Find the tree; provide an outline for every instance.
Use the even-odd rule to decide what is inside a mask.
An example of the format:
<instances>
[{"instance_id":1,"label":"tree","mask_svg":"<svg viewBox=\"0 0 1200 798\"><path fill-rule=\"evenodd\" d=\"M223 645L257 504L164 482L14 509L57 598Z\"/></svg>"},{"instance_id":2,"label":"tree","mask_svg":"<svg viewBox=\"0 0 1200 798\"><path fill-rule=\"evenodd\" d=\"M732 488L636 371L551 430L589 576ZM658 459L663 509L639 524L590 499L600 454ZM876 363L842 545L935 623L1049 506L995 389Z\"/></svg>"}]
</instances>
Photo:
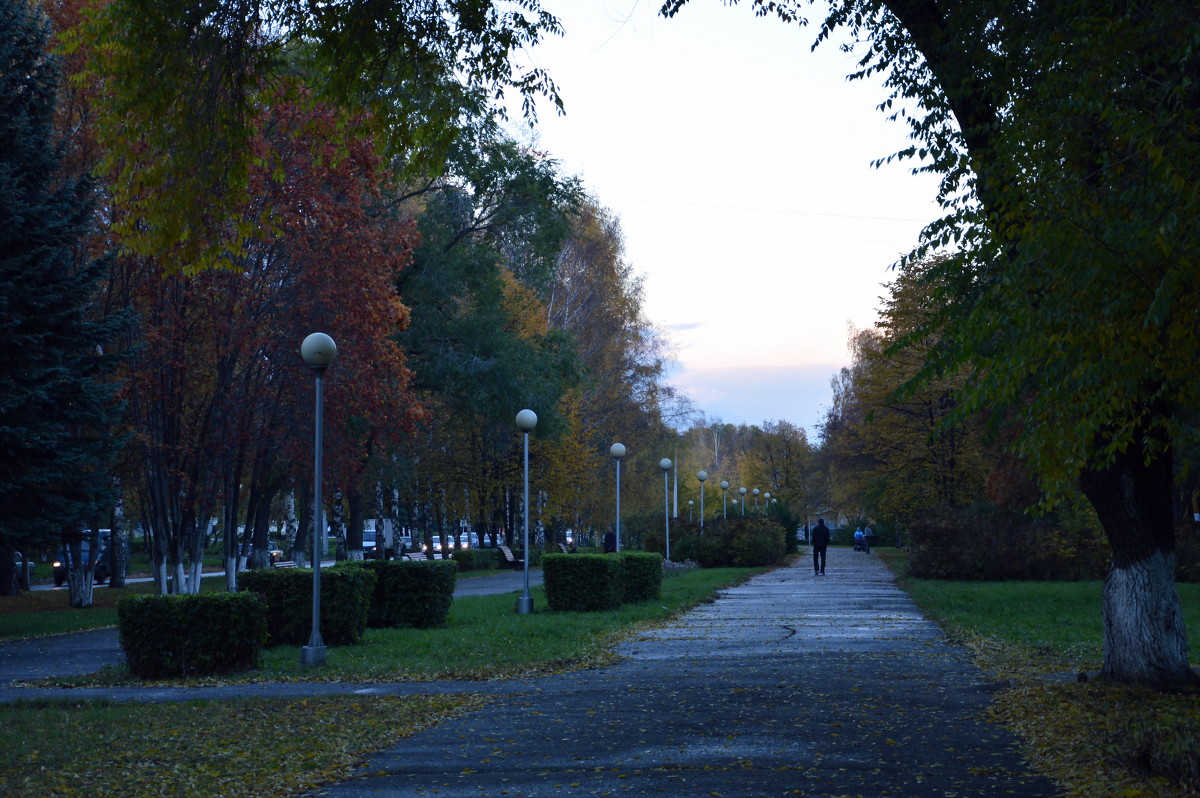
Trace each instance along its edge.
<instances>
[{"instance_id":1,"label":"tree","mask_svg":"<svg viewBox=\"0 0 1200 798\"><path fill-rule=\"evenodd\" d=\"M853 332L850 340L855 362L834 385L836 399L828 417L824 437L828 453L838 471L837 488L864 498L867 514L909 523L920 509L936 506L952 508L977 499L982 493L985 465L980 418L951 420L966 379L966 369L928 380L918 388L903 390L921 369L936 339L925 326L926 315L924 273L936 265L936 260L906 263L884 297L877 328ZM924 329L924 337L913 337L916 329Z\"/></svg>"},{"instance_id":2,"label":"tree","mask_svg":"<svg viewBox=\"0 0 1200 798\"><path fill-rule=\"evenodd\" d=\"M189 272L229 264L242 254L241 245L252 230L239 210L248 202L257 111L266 95L294 86L290 77L299 72L311 77L308 87L323 106L365 112L373 139L414 177L439 174L464 118L510 88L524 98L527 115L533 115L532 99L540 93L560 105L554 85L541 69L522 69L513 63L513 53L561 30L557 20L533 0L499 3L488 0L418 0L401 3L313 3L301 0L235 2L231 0L114 0L96 5L70 42L96 53L91 70L106 85L107 101L99 107L98 136L109 155L104 164L117 202L133 210L118 228L128 250L155 257L174 250L169 268ZM135 152L149 168L135 168Z\"/></svg>"},{"instance_id":3,"label":"tree","mask_svg":"<svg viewBox=\"0 0 1200 798\"><path fill-rule=\"evenodd\" d=\"M0 1L0 175L0 324L6 343L0 362L0 563L12 563L14 549L58 542L73 546L79 566L70 574L72 606L89 606L93 563L80 563L79 554L84 525L109 509L113 495L113 465L119 450L119 437L110 433L118 415L114 384L105 379L115 360L104 352L123 320L97 313L98 290L110 264L107 258L89 260L80 250L92 219L93 185L87 178L63 172L64 150L53 129L60 68L48 53L49 24L35 5L17 0ZM16 592L7 567L0 569L0 593ZM99 550L93 535L92 552Z\"/></svg>"},{"instance_id":4,"label":"tree","mask_svg":"<svg viewBox=\"0 0 1200 798\"><path fill-rule=\"evenodd\" d=\"M941 198L949 216L928 229L917 259L931 248L957 243L960 251L929 275L936 325L946 332L927 360L927 375L970 363L975 377L966 387L961 415L987 407L1015 407L1024 431L1015 446L1047 486L1065 486L1077 480L1098 514L1113 549L1113 562L1104 587L1105 649L1103 674L1117 680L1170 686L1196 683L1174 580L1175 560L1172 495L1176 456L1194 449L1200 381L1192 362L1198 348L1200 198L1195 179L1200 167L1200 81L1200 52L1194 44L1200 9L1186 0L1147 4L1111 0L1016 4L992 0L940 3L933 0L845 0L833 3L819 39L843 25L865 47L857 77L881 71L893 93L883 107L903 109L915 143L903 156L926 158L922 168L942 174ZM803 3L754 0L757 11L797 20ZM663 11L675 13L688 0L670 0Z\"/></svg>"},{"instance_id":5,"label":"tree","mask_svg":"<svg viewBox=\"0 0 1200 798\"><path fill-rule=\"evenodd\" d=\"M288 481L310 485L311 377L297 355L298 343L313 330L327 331L339 344L339 359L326 375L326 478L346 491L359 490L380 458L390 457L418 410L408 387L410 374L395 338L409 318L394 289L396 275L408 262L414 238L412 221L396 218L382 202L384 168L372 142L335 110L312 103L297 103L284 93L261 112L260 133L253 143L260 163L250 174L255 195L262 199L241 209L256 224L256 235L245 243L238 270L211 270L192 275L174 273L155 259L131 254L122 259L128 289L142 315L136 358L130 369L132 417L138 432L138 467L131 470L154 542L153 552L161 589L165 589L165 566L174 568L176 589L196 589L211 519L220 515L231 587L242 545L237 540L240 513L261 517L262 502Z\"/></svg>"}]
</instances>

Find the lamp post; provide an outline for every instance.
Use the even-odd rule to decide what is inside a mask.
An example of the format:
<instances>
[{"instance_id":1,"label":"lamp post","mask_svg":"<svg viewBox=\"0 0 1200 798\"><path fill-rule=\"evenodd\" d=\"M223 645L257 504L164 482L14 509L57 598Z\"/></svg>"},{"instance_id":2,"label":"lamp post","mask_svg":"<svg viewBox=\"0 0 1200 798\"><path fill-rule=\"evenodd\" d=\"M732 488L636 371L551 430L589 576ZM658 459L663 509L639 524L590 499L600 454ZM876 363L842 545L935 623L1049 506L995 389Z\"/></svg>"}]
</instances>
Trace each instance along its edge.
<instances>
[{"instance_id":1,"label":"lamp post","mask_svg":"<svg viewBox=\"0 0 1200 798\"><path fill-rule=\"evenodd\" d=\"M524 468L524 508L523 531L523 553L524 565L523 594L518 598L515 610L517 614L529 614L533 612L533 600L529 591L529 460L529 434L536 426L538 420L535 411L524 409L516 415L515 424L523 432L524 446L523 460Z\"/></svg>"},{"instance_id":2,"label":"lamp post","mask_svg":"<svg viewBox=\"0 0 1200 798\"><path fill-rule=\"evenodd\" d=\"M689 525L693 521L693 517L692 510L694 504L694 500L688 500L689 514Z\"/></svg>"},{"instance_id":3,"label":"lamp post","mask_svg":"<svg viewBox=\"0 0 1200 798\"><path fill-rule=\"evenodd\" d=\"M739 491L741 498L741 515L744 516L745 514L745 496L748 490L744 487L740 487Z\"/></svg>"},{"instance_id":4,"label":"lamp post","mask_svg":"<svg viewBox=\"0 0 1200 798\"><path fill-rule=\"evenodd\" d=\"M320 632L320 573L321 557L320 542L324 535L324 518L322 498L322 477L323 377L324 371L336 358L337 348L333 339L327 334L318 332L308 335L301 344L300 353L303 360L315 373L314 499L314 519L312 545L313 574L312 625L309 642L301 649L301 666L320 666L325 663L327 650Z\"/></svg>"},{"instance_id":5,"label":"lamp post","mask_svg":"<svg viewBox=\"0 0 1200 798\"><path fill-rule=\"evenodd\" d=\"M727 491L729 487L729 483L727 480L723 480L719 483L722 490L723 516L723 520L727 518Z\"/></svg>"},{"instance_id":6,"label":"lamp post","mask_svg":"<svg viewBox=\"0 0 1200 798\"><path fill-rule=\"evenodd\" d=\"M669 472L672 466L672 461L668 458L664 458L660 461L659 465L664 474L664 512L665 534L665 544L666 560L670 562L670 522L669 483Z\"/></svg>"},{"instance_id":7,"label":"lamp post","mask_svg":"<svg viewBox=\"0 0 1200 798\"><path fill-rule=\"evenodd\" d=\"M701 533L703 532L704 522L704 487L708 474L704 471L698 471L697 476L700 483L700 525Z\"/></svg>"},{"instance_id":8,"label":"lamp post","mask_svg":"<svg viewBox=\"0 0 1200 798\"><path fill-rule=\"evenodd\" d=\"M771 498L770 492L766 492L763 494L764 506L764 511L769 512L770 508Z\"/></svg>"},{"instance_id":9,"label":"lamp post","mask_svg":"<svg viewBox=\"0 0 1200 798\"><path fill-rule=\"evenodd\" d=\"M759 489L756 488L752 490L752 495L754 496L755 506L755 511L759 510L759 505L758 498L760 493Z\"/></svg>"},{"instance_id":10,"label":"lamp post","mask_svg":"<svg viewBox=\"0 0 1200 798\"><path fill-rule=\"evenodd\" d=\"M610 448L610 454L616 462L616 512L615 535L615 548L618 553L621 549L620 524L621 515L620 508L620 489L621 485L620 474L620 466L621 460L626 454L626 449L624 445L620 443L614 443Z\"/></svg>"}]
</instances>

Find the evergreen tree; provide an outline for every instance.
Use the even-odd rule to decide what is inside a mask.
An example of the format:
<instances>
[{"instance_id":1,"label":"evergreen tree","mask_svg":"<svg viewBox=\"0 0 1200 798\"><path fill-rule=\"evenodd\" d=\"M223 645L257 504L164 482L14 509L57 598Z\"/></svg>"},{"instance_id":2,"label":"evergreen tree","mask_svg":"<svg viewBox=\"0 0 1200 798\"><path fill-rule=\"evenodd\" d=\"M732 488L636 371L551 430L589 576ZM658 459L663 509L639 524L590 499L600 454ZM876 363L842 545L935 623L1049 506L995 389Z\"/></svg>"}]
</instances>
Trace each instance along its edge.
<instances>
[{"instance_id":1,"label":"evergreen tree","mask_svg":"<svg viewBox=\"0 0 1200 798\"><path fill-rule=\"evenodd\" d=\"M0 471L0 563L12 563L13 551L62 542L78 546L84 525L108 507L112 499L112 468L118 448L109 430L116 418L113 386L104 380L112 359L102 351L122 319L98 314L95 301L108 261L87 261L80 253L94 216L90 181L62 173L63 147L55 141L53 121L59 81L58 65L46 50L51 30L38 5L19 0L0 0L0 339ZM0 595L15 592L10 569L0 566Z\"/></svg>"}]
</instances>

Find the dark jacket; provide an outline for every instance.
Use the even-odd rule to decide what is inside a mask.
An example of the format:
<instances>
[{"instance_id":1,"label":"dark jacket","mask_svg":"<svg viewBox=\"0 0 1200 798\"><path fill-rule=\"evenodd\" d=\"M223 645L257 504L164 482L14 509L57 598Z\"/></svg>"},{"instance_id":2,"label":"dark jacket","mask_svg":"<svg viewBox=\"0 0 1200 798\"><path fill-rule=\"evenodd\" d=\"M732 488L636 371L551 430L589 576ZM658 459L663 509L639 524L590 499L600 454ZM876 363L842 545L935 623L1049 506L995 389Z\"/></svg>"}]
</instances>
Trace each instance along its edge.
<instances>
[{"instance_id":1,"label":"dark jacket","mask_svg":"<svg viewBox=\"0 0 1200 798\"><path fill-rule=\"evenodd\" d=\"M830 529L822 522L816 525L812 532L812 545L815 547L828 547L830 540Z\"/></svg>"}]
</instances>

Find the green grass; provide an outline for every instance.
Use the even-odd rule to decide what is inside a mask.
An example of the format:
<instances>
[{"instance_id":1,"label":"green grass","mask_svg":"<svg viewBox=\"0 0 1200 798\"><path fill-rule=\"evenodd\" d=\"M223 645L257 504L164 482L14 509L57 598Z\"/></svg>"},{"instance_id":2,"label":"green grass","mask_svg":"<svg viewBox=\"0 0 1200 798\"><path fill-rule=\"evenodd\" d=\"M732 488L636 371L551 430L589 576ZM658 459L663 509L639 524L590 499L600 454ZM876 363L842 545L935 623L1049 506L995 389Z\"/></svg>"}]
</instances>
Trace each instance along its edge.
<instances>
[{"instance_id":1,"label":"green grass","mask_svg":"<svg viewBox=\"0 0 1200 798\"><path fill-rule=\"evenodd\" d=\"M70 608L68 589L26 592L14 597L0 598L0 640L67 633L116 626L116 604L120 599L130 595L151 593L155 590L152 582L131 584L119 589L96 586L93 595L94 606L87 608ZM224 579L210 578L201 581L202 592L224 591Z\"/></svg>"},{"instance_id":2,"label":"green grass","mask_svg":"<svg viewBox=\"0 0 1200 798\"><path fill-rule=\"evenodd\" d=\"M1081 669L1098 668L1102 656L1103 634L1101 581L1051 582L1018 581L998 582L933 580L902 578L901 585L927 615L952 633L973 633L1030 649L1044 656L1075 664ZM1200 652L1200 583L1177 583L1192 653ZM899 574L903 574L904 554L893 549L878 549L880 556Z\"/></svg>"}]
</instances>

